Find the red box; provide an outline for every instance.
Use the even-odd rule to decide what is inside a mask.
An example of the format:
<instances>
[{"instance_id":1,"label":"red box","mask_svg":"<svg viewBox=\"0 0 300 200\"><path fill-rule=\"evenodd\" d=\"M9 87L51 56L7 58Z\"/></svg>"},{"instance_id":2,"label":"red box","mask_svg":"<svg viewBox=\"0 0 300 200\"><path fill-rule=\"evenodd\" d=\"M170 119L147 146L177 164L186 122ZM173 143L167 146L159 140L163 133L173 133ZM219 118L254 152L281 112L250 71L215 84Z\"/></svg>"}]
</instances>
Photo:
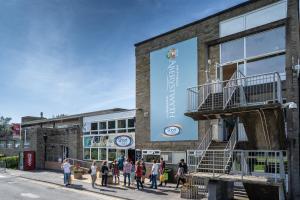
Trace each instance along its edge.
<instances>
[{"instance_id":1,"label":"red box","mask_svg":"<svg viewBox=\"0 0 300 200\"><path fill-rule=\"evenodd\" d=\"M35 152L33 151L24 151L23 164L23 169L26 170L34 170L35 168Z\"/></svg>"}]
</instances>

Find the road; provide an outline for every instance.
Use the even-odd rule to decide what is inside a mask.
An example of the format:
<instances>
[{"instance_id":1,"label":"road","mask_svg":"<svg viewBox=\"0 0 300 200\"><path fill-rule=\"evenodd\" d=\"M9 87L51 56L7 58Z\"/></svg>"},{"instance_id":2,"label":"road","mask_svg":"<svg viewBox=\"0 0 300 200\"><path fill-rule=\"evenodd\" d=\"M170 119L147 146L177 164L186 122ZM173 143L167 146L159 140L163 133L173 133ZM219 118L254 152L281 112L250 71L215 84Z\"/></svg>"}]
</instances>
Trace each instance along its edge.
<instances>
[{"instance_id":1,"label":"road","mask_svg":"<svg viewBox=\"0 0 300 200\"><path fill-rule=\"evenodd\" d=\"M0 200L29 200L33 199L42 200L70 200L68 199L77 200L118 200L120 199L100 194L69 188L64 187L52 184L44 183L39 181L35 181L0 173Z\"/></svg>"}]
</instances>

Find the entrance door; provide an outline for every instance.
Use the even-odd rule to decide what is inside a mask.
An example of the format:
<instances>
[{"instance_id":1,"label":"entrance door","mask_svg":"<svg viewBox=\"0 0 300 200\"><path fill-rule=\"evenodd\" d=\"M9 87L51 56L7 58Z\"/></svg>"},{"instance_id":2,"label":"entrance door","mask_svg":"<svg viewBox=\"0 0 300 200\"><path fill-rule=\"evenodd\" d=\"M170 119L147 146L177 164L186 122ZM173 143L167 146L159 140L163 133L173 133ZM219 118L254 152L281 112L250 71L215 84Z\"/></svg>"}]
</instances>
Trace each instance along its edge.
<instances>
[{"instance_id":1,"label":"entrance door","mask_svg":"<svg viewBox=\"0 0 300 200\"><path fill-rule=\"evenodd\" d=\"M128 149L128 156L127 156L129 160L134 162L135 164L135 158L136 154L135 153L135 149Z\"/></svg>"},{"instance_id":2,"label":"entrance door","mask_svg":"<svg viewBox=\"0 0 300 200\"><path fill-rule=\"evenodd\" d=\"M63 155L62 156L63 160L69 157L69 150L67 146L62 146L62 153Z\"/></svg>"},{"instance_id":3,"label":"entrance door","mask_svg":"<svg viewBox=\"0 0 300 200\"><path fill-rule=\"evenodd\" d=\"M237 69L237 65L235 62L234 64L230 64L222 66L222 80L224 81L229 80L236 71Z\"/></svg>"}]
</instances>

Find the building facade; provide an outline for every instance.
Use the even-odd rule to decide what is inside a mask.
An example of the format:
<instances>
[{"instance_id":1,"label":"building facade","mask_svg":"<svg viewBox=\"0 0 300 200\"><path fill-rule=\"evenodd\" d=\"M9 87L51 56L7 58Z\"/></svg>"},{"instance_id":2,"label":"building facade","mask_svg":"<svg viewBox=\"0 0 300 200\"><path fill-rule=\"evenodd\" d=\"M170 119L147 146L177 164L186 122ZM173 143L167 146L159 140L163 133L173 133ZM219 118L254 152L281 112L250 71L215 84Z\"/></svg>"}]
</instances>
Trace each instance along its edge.
<instances>
[{"instance_id":1,"label":"building facade","mask_svg":"<svg viewBox=\"0 0 300 200\"><path fill-rule=\"evenodd\" d=\"M299 30L299 0L262 0L260 1L249 1L207 17L136 44L136 131L140 133L136 137L136 148L146 150L180 152L186 152L189 158L189 150L204 150L200 160L206 159L205 154L207 149L219 148L229 150L253 150L257 156L259 151L285 151L274 153L284 154L287 149L288 169L288 195L290 200L300 198L298 189L300 185L299 162L299 107L299 86ZM198 171L204 170L205 163L198 162ZM253 190L252 186L244 184L247 190ZM236 161L231 155L224 159Z\"/></svg>"}]
</instances>

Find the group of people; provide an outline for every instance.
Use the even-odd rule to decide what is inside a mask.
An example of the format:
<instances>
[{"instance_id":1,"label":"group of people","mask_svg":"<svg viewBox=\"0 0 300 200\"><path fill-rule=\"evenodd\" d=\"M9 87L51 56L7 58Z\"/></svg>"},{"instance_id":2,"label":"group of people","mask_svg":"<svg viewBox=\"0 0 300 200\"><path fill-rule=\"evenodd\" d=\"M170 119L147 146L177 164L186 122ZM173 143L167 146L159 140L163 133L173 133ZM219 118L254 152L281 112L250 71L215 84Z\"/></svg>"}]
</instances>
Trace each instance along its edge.
<instances>
[{"instance_id":1,"label":"group of people","mask_svg":"<svg viewBox=\"0 0 300 200\"><path fill-rule=\"evenodd\" d=\"M117 160L113 161L109 167L107 161L103 161L101 168L98 168L94 160L88 172L91 176L92 184L93 189L97 178L97 172L100 171L102 180L101 181L101 186L107 186L109 172L113 173L112 174L115 185L120 183L120 171L124 172L123 173L124 181L124 186L130 186L134 179L136 182L136 186L138 190L143 190L147 171L146 165L143 159L139 160L134 163L128 159L123 156ZM166 187L169 177L169 175L167 170L165 162L162 157L159 164L155 159L153 161L149 177L151 184L150 188L157 189L158 186L163 186L163 183ZM176 175L177 181L176 190L179 186L180 182L185 183L185 175L188 171L187 165L182 158L179 163ZM64 171L64 183L67 187L70 184L71 166L66 158L61 166ZM157 179L161 180L160 181L160 185L157 184Z\"/></svg>"}]
</instances>

